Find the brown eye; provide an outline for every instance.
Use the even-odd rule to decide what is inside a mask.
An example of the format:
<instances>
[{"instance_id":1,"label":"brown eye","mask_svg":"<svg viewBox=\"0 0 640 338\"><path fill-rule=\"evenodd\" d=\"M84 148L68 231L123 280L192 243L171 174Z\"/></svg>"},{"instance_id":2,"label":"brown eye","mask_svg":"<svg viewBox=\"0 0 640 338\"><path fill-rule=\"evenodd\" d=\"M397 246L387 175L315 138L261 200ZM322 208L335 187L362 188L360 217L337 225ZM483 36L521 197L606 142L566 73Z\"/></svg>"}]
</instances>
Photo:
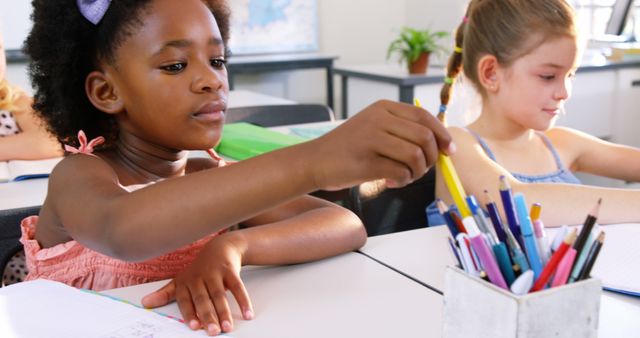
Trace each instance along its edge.
<instances>
[{"instance_id":1,"label":"brown eye","mask_svg":"<svg viewBox=\"0 0 640 338\"><path fill-rule=\"evenodd\" d=\"M161 69L166 71L170 73L177 73L181 71L185 68L186 68L186 63L173 63L175 64L165 65L167 66L162 66Z\"/></svg>"},{"instance_id":2,"label":"brown eye","mask_svg":"<svg viewBox=\"0 0 640 338\"><path fill-rule=\"evenodd\" d=\"M210 62L211 66L215 68L220 69L226 66L226 62L228 62L224 59L218 58L213 58L215 59L211 59Z\"/></svg>"}]
</instances>

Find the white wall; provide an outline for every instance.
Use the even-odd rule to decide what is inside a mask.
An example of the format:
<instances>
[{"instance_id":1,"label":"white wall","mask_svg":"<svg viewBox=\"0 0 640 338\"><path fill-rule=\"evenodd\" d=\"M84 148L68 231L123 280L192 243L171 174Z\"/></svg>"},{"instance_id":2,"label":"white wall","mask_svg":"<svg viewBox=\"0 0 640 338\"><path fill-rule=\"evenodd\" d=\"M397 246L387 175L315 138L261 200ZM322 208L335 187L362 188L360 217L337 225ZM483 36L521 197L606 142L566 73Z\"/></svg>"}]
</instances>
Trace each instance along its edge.
<instances>
[{"instance_id":1,"label":"white wall","mask_svg":"<svg viewBox=\"0 0 640 338\"><path fill-rule=\"evenodd\" d=\"M339 56L336 65L346 65L380 63L386 62L387 47L402 26L427 27L438 30L453 31L459 22L464 12L468 0L318 0L319 22L319 54ZM306 70L302 71L237 76L236 89L245 89L290 99L301 102L325 102L325 73L321 70ZM29 89L29 82L24 64L9 64L7 78L14 83ZM339 77L334 78L336 109L339 109L340 96Z\"/></svg>"},{"instance_id":2,"label":"white wall","mask_svg":"<svg viewBox=\"0 0 640 338\"><path fill-rule=\"evenodd\" d=\"M452 32L457 26L465 12L467 0L398 0L394 1L380 0L318 0L319 20L319 53L326 55L334 55L340 57L336 62L336 66L345 65L368 64L395 62L395 58L387 62L386 58L387 48L390 42L395 39L400 28L404 26L410 26ZM323 71L302 71L237 77L236 88L257 91L272 95L285 97L295 101L325 103L325 76ZM338 76L334 79L335 91L334 89L336 112L340 111L340 82Z\"/></svg>"}]
</instances>

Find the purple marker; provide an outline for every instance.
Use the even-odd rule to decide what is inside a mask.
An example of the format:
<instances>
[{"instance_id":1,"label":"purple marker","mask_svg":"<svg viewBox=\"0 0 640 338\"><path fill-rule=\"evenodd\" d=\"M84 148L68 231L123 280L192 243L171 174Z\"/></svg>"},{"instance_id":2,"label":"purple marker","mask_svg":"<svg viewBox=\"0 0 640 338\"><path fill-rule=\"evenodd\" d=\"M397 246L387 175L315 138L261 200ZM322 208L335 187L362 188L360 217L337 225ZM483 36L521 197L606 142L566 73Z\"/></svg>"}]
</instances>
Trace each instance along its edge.
<instances>
[{"instance_id":1,"label":"purple marker","mask_svg":"<svg viewBox=\"0 0 640 338\"><path fill-rule=\"evenodd\" d=\"M504 289L509 290L507 285L491 250L484 239L474 219L470 216L463 218L463 223L467 231L471 245L478 257L482 266L487 274L492 283Z\"/></svg>"}]
</instances>

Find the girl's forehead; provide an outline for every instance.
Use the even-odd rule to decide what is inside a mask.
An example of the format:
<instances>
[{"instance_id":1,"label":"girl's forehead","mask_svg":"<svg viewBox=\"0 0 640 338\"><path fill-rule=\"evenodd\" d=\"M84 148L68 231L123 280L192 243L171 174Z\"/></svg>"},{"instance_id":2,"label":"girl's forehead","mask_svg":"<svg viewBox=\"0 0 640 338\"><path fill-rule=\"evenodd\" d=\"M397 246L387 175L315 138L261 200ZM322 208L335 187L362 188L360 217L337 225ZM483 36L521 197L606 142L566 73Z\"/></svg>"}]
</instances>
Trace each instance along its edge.
<instances>
[{"instance_id":1,"label":"girl's forehead","mask_svg":"<svg viewBox=\"0 0 640 338\"><path fill-rule=\"evenodd\" d=\"M155 0L152 5L141 13L140 20L140 25L132 33L131 38L123 44L128 45L136 49L156 49L160 48L168 41L176 40L207 41L214 39L221 39L221 35L215 19L209 8L200 0Z\"/></svg>"},{"instance_id":2,"label":"girl's forehead","mask_svg":"<svg viewBox=\"0 0 640 338\"><path fill-rule=\"evenodd\" d=\"M540 65L552 65L567 68L571 68L575 67L579 53L579 46L576 38L567 36L563 36L545 40L525 55L519 59L522 61L535 66Z\"/></svg>"},{"instance_id":3,"label":"girl's forehead","mask_svg":"<svg viewBox=\"0 0 640 338\"><path fill-rule=\"evenodd\" d=\"M203 15L208 18L213 18L211 11L204 1L200 0L182 0L178 1L174 0L154 0L148 8L144 11L143 16L166 21L173 23L189 23L189 20L182 22L184 18L190 18L197 19Z\"/></svg>"}]
</instances>

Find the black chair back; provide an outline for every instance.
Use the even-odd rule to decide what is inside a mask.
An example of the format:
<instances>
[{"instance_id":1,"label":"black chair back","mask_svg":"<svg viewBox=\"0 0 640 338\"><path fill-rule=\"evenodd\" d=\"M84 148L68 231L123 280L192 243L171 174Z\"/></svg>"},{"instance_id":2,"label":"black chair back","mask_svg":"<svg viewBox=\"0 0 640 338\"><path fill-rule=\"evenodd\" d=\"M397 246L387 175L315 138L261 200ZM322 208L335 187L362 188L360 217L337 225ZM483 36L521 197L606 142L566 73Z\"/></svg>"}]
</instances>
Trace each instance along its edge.
<instances>
[{"instance_id":1,"label":"black chair back","mask_svg":"<svg viewBox=\"0 0 640 338\"><path fill-rule=\"evenodd\" d=\"M364 223L368 236L373 236L427 227L426 207L435 199L435 169L432 168L421 178L404 187L395 189L387 189L382 181L375 181L364 183L351 189L348 207L358 215Z\"/></svg>"},{"instance_id":2,"label":"black chair back","mask_svg":"<svg viewBox=\"0 0 640 338\"><path fill-rule=\"evenodd\" d=\"M292 104L288 105L274 105L252 106L228 108L226 114L226 123L241 122L246 122L264 127L271 127L285 125L330 121L334 120L334 113L328 106L320 104Z\"/></svg>"},{"instance_id":3,"label":"black chair back","mask_svg":"<svg viewBox=\"0 0 640 338\"><path fill-rule=\"evenodd\" d=\"M24 248L19 241L21 234L20 224L23 219L29 216L38 215L40 210L40 206L33 206L21 208L0 210L0 274L4 272L6 266L11 258L18 252Z\"/></svg>"}]
</instances>

